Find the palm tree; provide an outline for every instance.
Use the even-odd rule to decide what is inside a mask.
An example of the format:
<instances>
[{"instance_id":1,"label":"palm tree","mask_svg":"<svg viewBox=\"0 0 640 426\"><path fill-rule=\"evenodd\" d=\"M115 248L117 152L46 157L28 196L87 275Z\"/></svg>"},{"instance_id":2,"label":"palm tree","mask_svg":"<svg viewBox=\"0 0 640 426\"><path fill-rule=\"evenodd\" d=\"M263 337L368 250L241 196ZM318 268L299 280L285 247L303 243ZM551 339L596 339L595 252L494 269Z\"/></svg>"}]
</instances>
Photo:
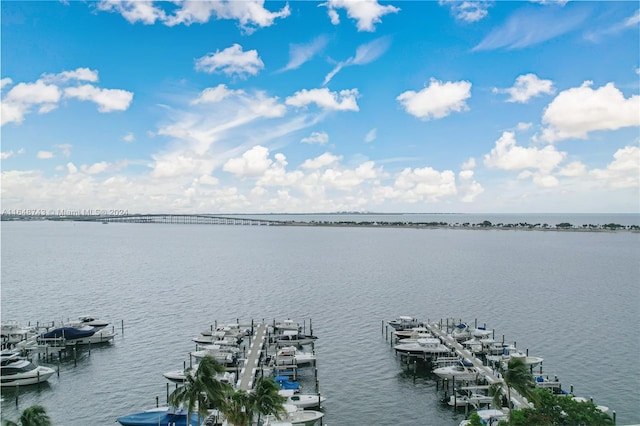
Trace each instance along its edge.
<instances>
[{"instance_id":1,"label":"palm tree","mask_svg":"<svg viewBox=\"0 0 640 426\"><path fill-rule=\"evenodd\" d=\"M530 400L536 399L532 390L535 385L534 379L525 363L523 359L519 358L511 357L507 366L507 370L504 375L504 379L509 388L513 388L514 389L523 396ZM509 401L511 400L509 390Z\"/></svg>"},{"instance_id":2,"label":"palm tree","mask_svg":"<svg viewBox=\"0 0 640 426\"><path fill-rule=\"evenodd\" d=\"M505 386L507 391L507 395L508 407L511 408L511 389L514 389L523 396L530 400L535 400L535 394L531 391L534 387L534 381L524 361L520 358L510 357L506 371L501 371L504 383L496 383L492 384L489 390L489 394L493 396L493 403L498 408L502 408L502 399Z\"/></svg>"},{"instance_id":3,"label":"palm tree","mask_svg":"<svg viewBox=\"0 0 640 426\"><path fill-rule=\"evenodd\" d=\"M43 406L37 405L29 407L22 411L19 421L19 423L7 420L5 422L5 426L51 426L51 421L50 417L46 414L46 410Z\"/></svg>"},{"instance_id":4,"label":"palm tree","mask_svg":"<svg viewBox=\"0 0 640 426\"><path fill-rule=\"evenodd\" d=\"M286 400L286 398L280 395L279 392L280 388L273 378L269 377L261 376L257 381L253 390L249 395L249 403L251 406L251 411L254 411L258 413L258 424L260 421L260 416L272 414L280 421L282 415L287 413L283 405Z\"/></svg>"},{"instance_id":5,"label":"palm tree","mask_svg":"<svg viewBox=\"0 0 640 426\"><path fill-rule=\"evenodd\" d=\"M249 426L253 417L253 412L251 407L249 394L243 390L238 390L230 394L223 408L225 417L227 421L235 426Z\"/></svg>"},{"instance_id":6,"label":"palm tree","mask_svg":"<svg viewBox=\"0 0 640 426\"><path fill-rule=\"evenodd\" d=\"M216 374L225 372L225 368L211 356L207 355L200 362L194 374L192 368L188 368L185 372L185 380L184 384L173 391L169 397L169 404L176 407L183 403L187 403L187 419L189 419L197 403L199 421L201 416L206 417L208 414L208 408L210 405L217 408L221 408L225 404L226 396L231 390L231 385L217 380Z\"/></svg>"}]
</instances>

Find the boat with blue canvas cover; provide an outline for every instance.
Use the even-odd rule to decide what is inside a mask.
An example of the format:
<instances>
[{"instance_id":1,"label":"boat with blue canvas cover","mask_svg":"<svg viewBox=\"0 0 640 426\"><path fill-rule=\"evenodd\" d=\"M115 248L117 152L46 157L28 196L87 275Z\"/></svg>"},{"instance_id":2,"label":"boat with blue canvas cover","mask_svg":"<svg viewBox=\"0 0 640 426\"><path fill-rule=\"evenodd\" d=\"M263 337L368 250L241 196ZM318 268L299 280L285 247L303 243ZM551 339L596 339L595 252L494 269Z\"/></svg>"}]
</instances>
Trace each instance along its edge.
<instances>
[{"instance_id":1,"label":"boat with blue canvas cover","mask_svg":"<svg viewBox=\"0 0 640 426\"><path fill-rule=\"evenodd\" d=\"M59 327L41 334L38 338L38 342L56 345L66 344L64 345L85 345L92 344L107 343L113 340L115 336L114 332L102 326L95 327L91 326L78 324L77 326L69 326Z\"/></svg>"},{"instance_id":2,"label":"boat with blue canvas cover","mask_svg":"<svg viewBox=\"0 0 640 426\"><path fill-rule=\"evenodd\" d=\"M63 339L70 340L83 338L91 336L97 331L91 327L82 328L70 327L60 327L41 334L40 337L42 339Z\"/></svg>"},{"instance_id":3,"label":"boat with blue canvas cover","mask_svg":"<svg viewBox=\"0 0 640 426\"><path fill-rule=\"evenodd\" d=\"M276 382L282 389L287 390L296 390L300 388L299 382L290 380L289 376L280 375L279 376L275 376L274 379Z\"/></svg>"},{"instance_id":4,"label":"boat with blue canvas cover","mask_svg":"<svg viewBox=\"0 0 640 426\"><path fill-rule=\"evenodd\" d=\"M117 419L118 423L123 426L199 426L207 421L208 417L204 418L196 412L192 412L187 423L187 411L184 409L176 409L172 407L165 406L154 408L143 412L126 415ZM217 412L213 411L209 417L217 416Z\"/></svg>"}]
</instances>

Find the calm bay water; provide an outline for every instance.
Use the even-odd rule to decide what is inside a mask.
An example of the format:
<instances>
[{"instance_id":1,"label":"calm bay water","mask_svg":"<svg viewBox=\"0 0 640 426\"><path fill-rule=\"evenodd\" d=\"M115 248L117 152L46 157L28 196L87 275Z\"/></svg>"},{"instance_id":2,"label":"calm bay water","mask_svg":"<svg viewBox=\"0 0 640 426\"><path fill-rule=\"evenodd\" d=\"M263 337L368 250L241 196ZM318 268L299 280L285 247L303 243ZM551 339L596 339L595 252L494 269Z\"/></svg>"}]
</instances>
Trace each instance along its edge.
<instances>
[{"instance_id":1,"label":"calm bay water","mask_svg":"<svg viewBox=\"0 0 640 426\"><path fill-rule=\"evenodd\" d=\"M265 227L34 222L2 222L1 319L26 322L64 320L88 313L113 322L119 334L112 345L82 352L75 366L72 360L60 364L60 374L40 388L21 389L17 408L13 392L3 390L2 419L17 419L19 411L33 404L43 404L56 425L113 425L116 418L166 401L166 382L161 373L181 368L196 345L190 339L215 323L290 318L313 325L318 359L320 391L326 396L324 424L335 425L457 425L464 415L440 404L434 381L422 374L415 378L397 359L381 332L381 321L406 314L433 320L450 317L483 323L519 347L544 358L544 371L558 375L566 389L572 384L576 393L617 411L618 424L640 423L640 365L637 358L640 351L640 234L627 232L571 232L291 227ZM629 223L617 219L585 222L636 224L634 215Z\"/></svg>"}]
</instances>

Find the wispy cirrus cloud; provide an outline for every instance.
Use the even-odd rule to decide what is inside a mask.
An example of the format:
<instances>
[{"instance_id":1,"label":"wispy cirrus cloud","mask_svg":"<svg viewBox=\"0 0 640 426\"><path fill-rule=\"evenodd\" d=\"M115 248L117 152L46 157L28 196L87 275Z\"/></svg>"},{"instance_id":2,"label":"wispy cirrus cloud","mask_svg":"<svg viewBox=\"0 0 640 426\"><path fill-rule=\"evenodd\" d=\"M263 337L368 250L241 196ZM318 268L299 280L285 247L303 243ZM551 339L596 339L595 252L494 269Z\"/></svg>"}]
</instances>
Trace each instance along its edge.
<instances>
[{"instance_id":1,"label":"wispy cirrus cloud","mask_svg":"<svg viewBox=\"0 0 640 426\"><path fill-rule=\"evenodd\" d=\"M360 45L356 50L355 56L351 57L344 61L338 63L331 72L326 75L322 85L327 85L336 74L345 67L355 65L364 65L373 62L385 53L391 45L391 38L388 36L384 36L367 43Z\"/></svg>"},{"instance_id":2,"label":"wispy cirrus cloud","mask_svg":"<svg viewBox=\"0 0 640 426\"><path fill-rule=\"evenodd\" d=\"M289 49L289 61L285 67L280 70L280 72L292 70L298 68L322 51L326 46L328 42L328 37L324 35L320 35L308 43L302 44L290 44Z\"/></svg>"},{"instance_id":3,"label":"wispy cirrus cloud","mask_svg":"<svg viewBox=\"0 0 640 426\"><path fill-rule=\"evenodd\" d=\"M577 29L586 19L589 14L589 9L585 7L575 8L571 10L546 7L530 7L522 7L512 14L504 24L494 29L476 46L471 50L478 51L501 49L520 49L539 44Z\"/></svg>"},{"instance_id":4,"label":"wispy cirrus cloud","mask_svg":"<svg viewBox=\"0 0 640 426\"><path fill-rule=\"evenodd\" d=\"M585 38L593 42L600 42L604 37L613 36L630 29L637 29L638 25L640 22L640 8L633 15L622 20L614 23L606 27L589 31L585 33Z\"/></svg>"}]
</instances>

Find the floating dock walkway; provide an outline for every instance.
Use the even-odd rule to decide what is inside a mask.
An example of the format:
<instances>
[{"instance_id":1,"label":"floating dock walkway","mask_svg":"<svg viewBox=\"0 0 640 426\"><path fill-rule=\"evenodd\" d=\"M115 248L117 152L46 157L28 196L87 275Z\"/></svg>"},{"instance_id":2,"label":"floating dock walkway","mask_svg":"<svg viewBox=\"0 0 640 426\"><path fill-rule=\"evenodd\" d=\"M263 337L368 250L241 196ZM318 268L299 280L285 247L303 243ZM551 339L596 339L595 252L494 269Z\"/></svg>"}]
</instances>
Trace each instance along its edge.
<instances>
[{"instance_id":1,"label":"floating dock walkway","mask_svg":"<svg viewBox=\"0 0 640 426\"><path fill-rule=\"evenodd\" d=\"M258 369L266 334L267 326L264 322L257 325L254 335L252 337L248 355L244 363L244 365L240 373L240 378L237 383L237 388L241 390L247 391L252 389L254 384L254 380L257 374Z\"/></svg>"}]
</instances>

